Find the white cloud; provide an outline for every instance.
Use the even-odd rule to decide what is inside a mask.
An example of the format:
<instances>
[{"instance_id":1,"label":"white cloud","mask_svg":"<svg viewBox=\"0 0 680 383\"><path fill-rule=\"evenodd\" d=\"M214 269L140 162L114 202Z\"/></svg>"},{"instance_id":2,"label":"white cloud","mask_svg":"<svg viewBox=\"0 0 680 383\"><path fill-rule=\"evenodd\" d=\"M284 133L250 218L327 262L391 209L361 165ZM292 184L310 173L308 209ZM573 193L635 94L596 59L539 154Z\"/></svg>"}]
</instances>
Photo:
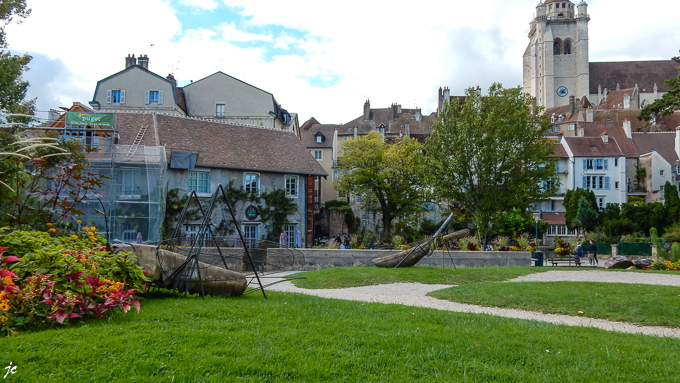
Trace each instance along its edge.
<instances>
[{"instance_id":1,"label":"white cloud","mask_svg":"<svg viewBox=\"0 0 680 383\"><path fill-rule=\"evenodd\" d=\"M205 10L213 10L217 8L218 7L218 3L216 1L212 0L180 0L180 4L196 7Z\"/></svg>"},{"instance_id":2,"label":"white cloud","mask_svg":"<svg viewBox=\"0 0 680 383\"><path fill-rule=\"evenodd\" d=\"M425 0L417 3L349 0L341 3L294 0L286 2L267 0L220 0L226 7L218 7L216 1L183 1L198 8L222 12L240 12L237 16L225 14L222 22L209 25L203 17L184 29L179 20L197 15L180 15L164 0L121 0L114 2L27 0L33 12L23 24L9 26L9 44L13 50L41 54L50 59L39 62L46 67L33 67L29 75L51 70L50 66L63 63L62 76L47 83L33 80L32 87L47 100L88 101L98 80L124 69L124 58L128 53L149 54L151 70L163 76L172 71L180 83L199 79L220 70L271 93L290 111L299 113L301 122L313 116L325 123L342 123L361 115L365 98L370 98L372 107L387 107L395 101L407 108L419 106L428 114L436 109L436 94L439 86L448 86L454 94L462 94L466 87L478 85L485 89L498 80L506 86L518 86L522 80L522 55L528 42L527 35L537 0L489 0L482 2L448 2ZM643 5L631 0L592 0L588 7L591 16L589 36L591 61L665 59L675 55L680 47L680 33L674 19L680 6L676 0L649 0Z\"/></svg>"}]
</instances>

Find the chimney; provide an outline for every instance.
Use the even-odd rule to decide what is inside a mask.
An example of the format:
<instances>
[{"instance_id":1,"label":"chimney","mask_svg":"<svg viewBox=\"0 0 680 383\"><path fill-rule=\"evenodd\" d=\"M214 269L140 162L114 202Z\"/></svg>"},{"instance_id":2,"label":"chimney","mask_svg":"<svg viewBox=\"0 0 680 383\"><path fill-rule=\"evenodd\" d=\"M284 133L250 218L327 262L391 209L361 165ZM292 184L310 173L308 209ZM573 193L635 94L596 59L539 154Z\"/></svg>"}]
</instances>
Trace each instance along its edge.
<instances>
[{"instance_id":1,"label":"chimney","mask_svg":"<svg viewBox=\"0 0 680 383\"><path fill-rule=\"evenodd\" d=\"M588 107L587 112L586 122L593 122L594 120L593 113L593 109Z\"/></svg>"},{"instance_id":2,"label":"chimney","mask_svg":"<svg viewBox=\"0 0 680 383\"><path fill-rule=\"evenodd\" d=\"M680 159L680 126L676 128L675 133L676 131L675 138L675 148L676 156L677 154Z\"/></svg>"},{"instance_id":3,"label":"chimney","mask_svg":"<svg viewBox=\"0 0 680 383\"><path fill-rule=\"evenodd\" d=\"M370 101L368 98L365 102L364 107L364 112L363 117L364 115L364 121L366 121L370 120Z\"/></svg>"},{"instance_id":4,"label":"chimney","mask_svg":"<svg viewBox=\"0 0 680 383\"><path fill-rule=\"evenodd\" d=\"M623 129L625 133L627 138L631 139L632 137L631 121L629 121L626 119L624 119L623 125Z\"/></svg>"},{"instance_id":5,"label":"chimney","mask_svg":"<svg viewBox=\"0 0 680 383\"><path fill-rule=\"evenodd\" d=\"M126 62L125 67L126 69L132 66L137 65L137 60L134 55L133 53L131 57L129 53L128 55L125 59Z\"/></svg>"},{"instance_id":6,"label":"chimney","mask_svg":"<svg viewBox=\"0 0 680 383\"><path fill-rule=\"evenodd\" d=\"M401 104L398 104L397 107L397 114L400 115L401 115L402 111L402 109Z\"/></svg>"},{"instance_id":7,"label":"chimney","mask_svg":"<svg viewBox=\"0 0 680 383\"><path fill-rule=\"evenodd\" d=\"M580 137L584 137L584 128L581 126L578 127L578 132L577 136Z\"/></svg>"},{"instance_id":8,"label":"chimney","mask_svg":"<svg viewBox=\"0 0 680 383\"><path fill-rule=\"evenodd\" d=\"M417 122L422 122L422 112L420 108L416 108L416 112L415 119Z\"/></svg>"},{"instance_id":9,"label":"chimney","mask_svg":"<svg viewBox=\"0 0 680 383\"><path fill-rule=\"evenodd\" d=\"M358 136L358 127L355 125L353 128L354 141L355 140L357 140Z\"/></svg>"},{"instance_id":10,"label":"chimney","mask_svg":"<svg viewBox=\"0 0 680 383\"><path fill-rule=\"evenodd\" d=\"M570 114L573 114L575 111L575 96L571 95L569 97L569 106Z\"/></svg>"},{"instance_id":11,"label":"chimney","mask_svg":"<svg viewBox=\"0 0 680 383\"><path fill-rule=\"evenodd\" d=\"M407 122L405 126L405 133L407 137L411 138L410 131L410 124Z\"/></svg>"},{"instance_id":12,"label":"chimney","mask_svg":"<svg viewBox=\"0 0 680 383\"><path fill-rule=\"evenodd\" d=\"M631 105L631 97L629 94L625 94L623 100L623 107L625 110L629 110Z\"/></svg>"},{"instance_id":13,"label":"chimney","mask_svg":"<svg viewBox=\"0 0 680 383\"><path fill-rule=\"evenodd\" d=\"M443 106L443 105L450 102L450 89L447 87L445 87L443 93L443 99L442 108Z\"/></svg>"},{"instance_id":14,"label":"chimney","mask_svg":"<svg viewBox=\"0 0 680 383\"><path fill-rule=\"evenodd\" d=\"M606 128L601 135L602 141L606 144L608 144L608 133L607 135Z\"/></svg>"},{"instance_id":15,"label":"chimney","mask_svg":"<svg viewBox=\"0 0 680 383\"><path fill-rule=\"evenodd\" d=\"M170 81L176 86L177 85L177 81L176 80L172 74L168 74L168 76L166 78Z\"/></svg>"},{"instance_id":16,"label":"chimney","mask_svg":"<svg viewBox=\"0 0 680 383\"><path fill-rule=\"evenodd\" d=\"M392 110L392 118L393 120L397 120L398 114L398 105L395 103L394 102L391 106Z\"/></svg>"},{"instance_id":17,"label":"chimney","mask_svg":"<svg viewBox=\"0 0 680 383\"><path fill-rule=\"evenodd\" d=\"M140 55L137 61L138 61L138 65L148 70L148 67L149 59L147 55L142 55L141 57Z\"/></svg>"}]
</instances>

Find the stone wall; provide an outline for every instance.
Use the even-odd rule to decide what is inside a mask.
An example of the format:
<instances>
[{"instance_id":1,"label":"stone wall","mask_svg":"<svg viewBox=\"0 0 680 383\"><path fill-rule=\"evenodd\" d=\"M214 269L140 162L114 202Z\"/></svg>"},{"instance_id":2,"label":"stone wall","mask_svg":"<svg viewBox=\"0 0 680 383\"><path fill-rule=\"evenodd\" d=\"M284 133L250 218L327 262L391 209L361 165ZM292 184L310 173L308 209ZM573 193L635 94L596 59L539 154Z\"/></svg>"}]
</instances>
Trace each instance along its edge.
<instances>
[{"instance_id":1,"label":"stone wall","mask_svg":"<svg viewBox=\"0 0 680 383\"><path fill-rule=\"evenodd\" d=\"M435 251L431 256L423 258L416 266L434 266L455 267L531 267L531 253L524 251L513 252L489 251ZM339 249L299 249L304 255L304 263L297 263L290 269L297 270L311 270L336 267L345 267L358 266L363 263L374 258L395 253L395 250ZM271 253L268 257L270 264L274 259L275 255Z\"/></svg>"}]
</instances>

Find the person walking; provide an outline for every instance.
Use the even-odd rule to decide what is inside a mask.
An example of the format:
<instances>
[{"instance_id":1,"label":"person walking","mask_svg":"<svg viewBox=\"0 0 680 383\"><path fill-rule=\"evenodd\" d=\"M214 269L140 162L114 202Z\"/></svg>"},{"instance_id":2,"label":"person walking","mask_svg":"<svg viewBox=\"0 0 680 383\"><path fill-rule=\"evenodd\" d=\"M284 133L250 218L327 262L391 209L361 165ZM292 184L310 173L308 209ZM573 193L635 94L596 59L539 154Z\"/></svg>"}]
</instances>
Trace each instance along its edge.
<instances>
[{"instance_id":1,"label":"person walking","mask_svg":"<svg viewBox=\"0 0 680 383\"><path fill-rule=\"evenodd\" d=\"M598 263L597 254L597 246L594 240L590 240L589 259L589 261L590 265L595 264L600 264Z\"/></svg>"}]
</instances>

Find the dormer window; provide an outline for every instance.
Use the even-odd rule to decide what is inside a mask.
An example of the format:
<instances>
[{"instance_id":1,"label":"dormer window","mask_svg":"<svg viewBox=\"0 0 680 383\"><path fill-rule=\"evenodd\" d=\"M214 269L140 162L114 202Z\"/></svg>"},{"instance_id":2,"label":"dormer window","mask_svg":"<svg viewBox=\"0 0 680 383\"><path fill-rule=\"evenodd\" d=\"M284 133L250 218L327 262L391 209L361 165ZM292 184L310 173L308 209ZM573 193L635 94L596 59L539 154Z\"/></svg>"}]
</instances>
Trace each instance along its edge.
<instances>
[{"instance_id":1,"label":"dormer window","mask_svg":"<svg viewBox=\"0 0 680 383\"><path fill-rule=\"evenodd\" d=\"M325 137L321 132L317 132L315 135L315 142L318 143L323 143L325 141Z\"/></svg>"}]
</instances>

